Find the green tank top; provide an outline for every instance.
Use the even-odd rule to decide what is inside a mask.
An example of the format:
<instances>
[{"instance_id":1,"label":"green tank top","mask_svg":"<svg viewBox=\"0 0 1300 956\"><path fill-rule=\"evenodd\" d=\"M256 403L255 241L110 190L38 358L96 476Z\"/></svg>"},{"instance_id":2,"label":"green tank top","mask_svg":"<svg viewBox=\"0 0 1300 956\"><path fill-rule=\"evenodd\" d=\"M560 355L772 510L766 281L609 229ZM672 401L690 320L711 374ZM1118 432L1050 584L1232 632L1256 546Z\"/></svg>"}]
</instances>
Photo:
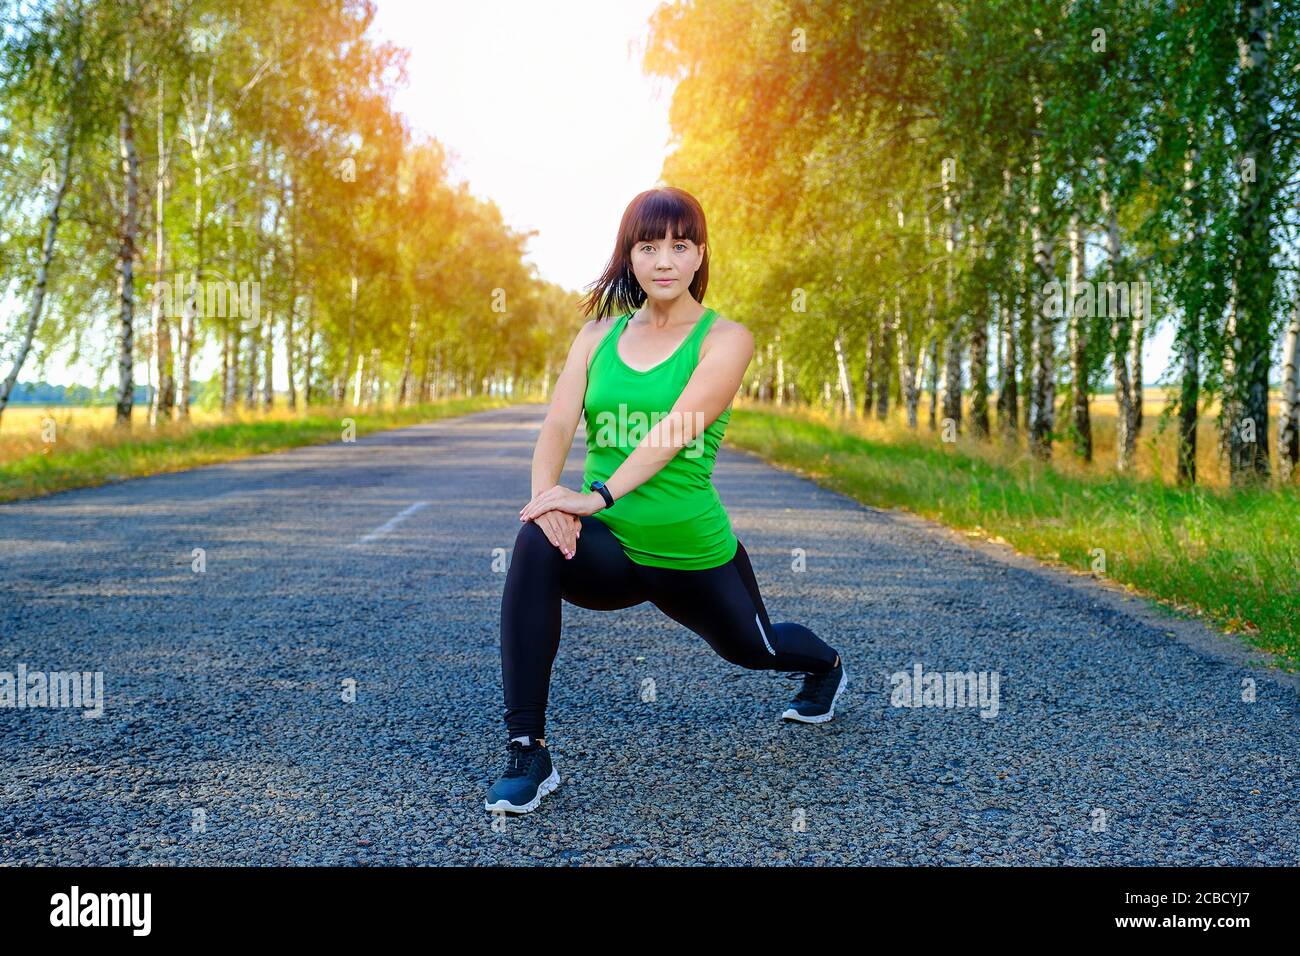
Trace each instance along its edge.
<instances>
[{"instance_id":1,"label":"green tank top","mask_svg":"<svg viewBox=\"0 0 1300 956\"><path fill-rule=\"evenodd\" d=\"M731 561L739 544L711 477L716 457L731 411L730 402L723 412L647 481L592 515L608 526L630 559L639 564L686 570L708 569ZM627 366L618 355L617 343L632 313L622 316L597 346L590 362L584 403L587 449L582 492L589 492L592 480L607 480L647 434L671 410L698 363L701 343L718 314L709 308L674 353L649 370L640 371Z\"/></svg>"}]
</instances>

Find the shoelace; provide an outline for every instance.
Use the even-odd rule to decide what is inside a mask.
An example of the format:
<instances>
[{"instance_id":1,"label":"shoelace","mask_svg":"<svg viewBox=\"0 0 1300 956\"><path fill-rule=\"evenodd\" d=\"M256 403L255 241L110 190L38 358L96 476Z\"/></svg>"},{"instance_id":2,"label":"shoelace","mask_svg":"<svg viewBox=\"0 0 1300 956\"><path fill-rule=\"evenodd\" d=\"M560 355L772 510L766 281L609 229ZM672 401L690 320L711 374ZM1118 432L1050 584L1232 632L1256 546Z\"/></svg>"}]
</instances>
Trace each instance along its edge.
<instances>
[{"instance_id":1,"label":"shoelace","mask_svg":"<svg viewBox=\"0 0 1300 956\"><path fill-rule=\"evenodd\" d=\"M512 740L508 746L508 767L504 775L506 777L526 776L530 770L532 762L536 759L540 746L528 748L518 741Z\"/></svg>"}]
</instances>

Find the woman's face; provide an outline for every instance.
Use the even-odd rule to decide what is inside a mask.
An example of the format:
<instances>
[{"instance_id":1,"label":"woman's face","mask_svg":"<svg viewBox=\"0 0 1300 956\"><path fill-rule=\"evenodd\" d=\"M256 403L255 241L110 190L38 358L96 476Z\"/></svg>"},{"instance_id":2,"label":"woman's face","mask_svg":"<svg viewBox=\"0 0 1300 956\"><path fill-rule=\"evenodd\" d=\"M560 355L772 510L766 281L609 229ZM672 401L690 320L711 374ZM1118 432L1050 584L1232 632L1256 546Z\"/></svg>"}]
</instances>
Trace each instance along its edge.
<instances>
[{"instance_id":1,"label":"woman's face","mask_svg":"<svg viewBox=\"0 0 1300 956\"><path fill-rule=\"evenodd\" d=\"M658 240L641 240L632 247L630 254L634 274L649 298L667 302L676 299L687 292L702 261L704 248L685 238L674 238L669 234Z\"/></svg>"}]
</instances>

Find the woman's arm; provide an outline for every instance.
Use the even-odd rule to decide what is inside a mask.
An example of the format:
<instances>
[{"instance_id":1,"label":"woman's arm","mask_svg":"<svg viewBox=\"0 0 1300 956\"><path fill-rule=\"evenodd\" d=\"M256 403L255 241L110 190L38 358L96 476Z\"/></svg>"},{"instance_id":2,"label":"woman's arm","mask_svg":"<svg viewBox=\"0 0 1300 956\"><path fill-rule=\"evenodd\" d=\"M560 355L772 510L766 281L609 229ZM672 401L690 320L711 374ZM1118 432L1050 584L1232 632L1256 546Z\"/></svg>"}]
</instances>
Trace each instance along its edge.
<instances>
[{"instance_id":1,"label":"woman's arm","mask_svg":"<svg viewBox=\"0 0 1300 956\"><path fill-rule=\"evenodd\" d=\"M719 331L718 340L711 344L668 414L650 429L638 445L604 483L616 501L650 479L719 417L736 396L753 355L754 345L752 334L741 324L732 323Z\"/></svg>"},{"instance_id":2,"label":"woman's arm","mask_svg":"<svg viewBox=\"0 0 1300 956\"><path fill-rule=\"evenodd\" d=\"M650 429L638 445L605 482L615 501L647 481L723 412L737 394L753 354L754 347L752 334L739 323L729 323L726 327L712 329L709 337L717 336L701 359L670 412ZM525 521L548 510L556 509L577 515L590 515L604 507L604 500L597 491L584 494L556 486L550 486L521 509L520 518Z\"/></svg>"},{"instance_id":3,"label":"woman's arm","mask_svg":"<svg viewBox=\"0 0 1300 956\"><path fill-rule=\"evenodd\" d=\"M534 497L556 484L569 454L581 415L587 383L587 362L593 347L600 339L602 333L608 331L609 322L599 319L593 319L586 322L575 337L563 367L557 379L548 411L540 429L533 456L531 475L531 493Z\"/></svg>"}]
</instances>

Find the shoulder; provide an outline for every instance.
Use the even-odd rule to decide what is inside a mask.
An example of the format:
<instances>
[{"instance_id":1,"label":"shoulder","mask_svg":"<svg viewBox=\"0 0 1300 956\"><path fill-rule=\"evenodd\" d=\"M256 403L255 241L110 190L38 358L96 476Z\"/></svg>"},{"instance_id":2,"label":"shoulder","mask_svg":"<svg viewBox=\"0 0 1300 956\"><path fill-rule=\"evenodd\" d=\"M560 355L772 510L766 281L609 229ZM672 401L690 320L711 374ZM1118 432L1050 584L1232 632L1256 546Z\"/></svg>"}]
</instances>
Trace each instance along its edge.
<instances>
[{"instance_id":1,"label":"shoulder","mask_svg":"<svg viewBox=\"0 0 1300 956\"><path fill-rule=\"evenodd\" d=\"M585 321L577 336L577 340L592 345L598 343L622 319L624 315L612 315L598 318L592 318Z\"/></svg>"},{"instance_id":2,"label":"shoulder","mask_svg":"<svg viewBox=\"0 0 1300 956\"><path fill-rule=\"evenodd\" d=\"M608 328L609 317L587 319L581 326L575 338L576 342L588 342L593 339L599 338L598 328Z\"/></svg>"},{"instance_id":3,"label":"shoulder","mask_svg":"<svg viewBox=\"0 0 1300 956\"><path fill-rule=\"evenodd\" d=\"M726 318L719 314L712 323L701 344L701 357L714 347L720 347L730 352L734 351L743 352L748 355L752 355L754 340L752 334L744 325Z\"/></svg>"},{"instance_id":4,"label":"shoulder","mask_svg":"<svg viewBox=\"0 0 1300 956\"><path fill-rule=\"evenodd\" d=\"M595 350L604 337L620 319L622 315L612 315L598 318L593 318L586 320L575 336L573 347L574 351L584 356L586 365L589 366Z\"/></svg>"}]
</instances>

